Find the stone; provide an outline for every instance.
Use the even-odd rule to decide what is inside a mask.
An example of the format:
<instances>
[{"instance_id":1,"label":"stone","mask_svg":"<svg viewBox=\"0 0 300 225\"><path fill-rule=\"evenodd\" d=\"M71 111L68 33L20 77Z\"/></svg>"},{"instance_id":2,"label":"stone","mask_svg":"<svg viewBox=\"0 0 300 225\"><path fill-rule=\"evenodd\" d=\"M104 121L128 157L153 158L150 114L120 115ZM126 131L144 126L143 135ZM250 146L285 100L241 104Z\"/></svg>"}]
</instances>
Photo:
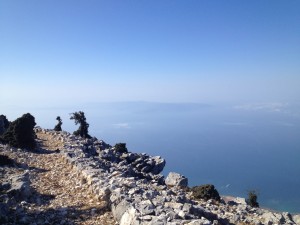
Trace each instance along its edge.
<instances>
[{"instance_id":1,"label":"stone","mask_svg":"<svg viewBox=\"0 0 300 225\"><path fill-rule=\"evenodd\" d=\"M199 220L192 220L192 221L186 224L187 225L204 225L202 224L207 223L207 221Z\"/></svg>"},{"instance_id":2,"label":"stone","mask_svg":"<svg viewBox=\"0 0 300 225\"><path fill-rule=\"evenodd\" d=\"M170 172L166 178L165 180L165 184L170 186L174 186L187 187L188 183L188 179L184 176L178 173L172 172Z\"/></svg>"},{"instance_id":3,"label":"stone","mask_svg":"<svg viewBox=\"0 0 300 225\"><path fill-rule=\"evenodd\" d=\"M177 213L173 211L170 211L166 213L166 215L167 221L171 221L180 217L178 215Z\"/></svg>"},{"instance_id":4,"label":"stone","mask_svg":"<svg viewBox=\"0 0 300 225\"><path fill-rule=\"evenodd\" d=\"M113 204L111 207L112 213L114 217L117 221L120 221L123 216L127 210L131 207L132 209L131 203L126 200L125 199L123 200L118 204ZM133 211L131 210L129 214L127 212L127 217L132 215ZM127 218L126 221L128 220Z\"/></svg>"},{"instance_id":5,"label":"stone","mask_svg":"<svg viewBox=\"0 0 300 225\"><path fill-rule=\"evenodd\" d=\"M147 215L154 215L154 211L155 207L150 200L145 200L143 201L139 203L138 203L136 207L142 216Z\"/></svg>"},{"instance_id":6,"label":"stone","mask_svg":"<svg viewBox=\"0 0 300 225\"><path fill-rule=\"evenodd\" d=\"M300 224L300 215L298 214L299 215L294 215L293 214L292 219L296 224Z\"/></svg>"},{"instance_id":7,"label":"stone","mask_svg":"<svg viewBox=\"0 0 300 225\"><path fill-rule=\"evenodd\" d=\"M183 204L175 202L165 202L164 206L167 207L174 209L179 209L180 211L183 207Z\"/></svg>"},{"instance_id":8,"label":"stone","mask_svg":"<svg viewBox=\"0 0 300 225\"><path fill-rule=\"evenodd\" d=\"M166 163L164 159L159 156L154 156L156 157L152 157L152 158L154 161L155 162L151 172L154 174L158 174L163 171L164 168Z\"/></svg>"},{"instance_id":9,"label":"stone","mask_svg":"<svg viewBox=\"0 0 300 225\"><path fill-rule=\"evenodd\" d=\"M24 173L19 175L14 176L10 178L10 189L6 191L8 195L15 198L18 201L25 200L31 195L31 191L29 179L29 175L28 171Z\"/></svg>"},{"instance_id":10,"label":"stone","mask_svg":"<svg viewBox=\"0 0 300 225\"><path fill-rule=\"evenodd\" d=\"M237 197L233 200L238 204L245 205L247 205L246 199L245 198Z\"/></svg>"},{"instance_id":11,"label":"stone","mask_svg":"<svg viewBox=\"0 0 300 225\"><path fill-rule=\"evenodd\" d=\"M97 193L100 199L103 200L108 201L110 197L111 191L108 187L102 187L104 188L99 188L98 191L98 193Z\"/></svg>"},{"instance_id":12,"label":"stone","mask_svg":"<svg viewBox=\"0 0 300 225\"><path fill-rule=\"evenodd\" d=\"M152 219L149 223L148 225L166 225L171 223L167 222L167 218L166 215L162 215L162 214L154 218L152 218Z\"/></svg>"},{"instance_id":13,"label":"stone","mask_svg":"<svg viewBox=\"0 0 300 225\"><path fill-rule=\"evenodd\" d=\"M264 223L267 224L283 224L285 221L284 217L280 214L279 213L267 212L262 215L263 220L264 218Z\"/></svg>"},{"instance_id":14,"label":"stone","mask_svg":"<svg viewBox=\"0 0 300 225\"><path fill-rule=\"evenodd\" d=\"M131 207L128 208L122 216L120 221L120 225L139 225L140 223L137 217L137 212L135 208L131 206Z\"/></svg>"},{"instance_id":15,"label":"stone","mask_svg":"<svg viewBox=\"0 0 300 225\"><path fill-rule=\"evenodd\" d=\"M142 222L147 222L152 220L153 216L147 215L143 216L139 217L139 218L141 221Z\"/></svg>"}]
</instances>

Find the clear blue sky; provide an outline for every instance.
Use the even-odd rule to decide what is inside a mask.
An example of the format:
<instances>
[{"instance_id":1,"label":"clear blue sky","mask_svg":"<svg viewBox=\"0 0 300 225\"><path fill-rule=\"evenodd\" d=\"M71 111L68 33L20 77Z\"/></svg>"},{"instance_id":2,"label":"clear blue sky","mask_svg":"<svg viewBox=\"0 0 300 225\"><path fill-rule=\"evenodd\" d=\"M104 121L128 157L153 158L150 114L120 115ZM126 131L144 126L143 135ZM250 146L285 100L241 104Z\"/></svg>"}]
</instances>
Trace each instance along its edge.
<instances>
[{"instance_id":1,"label":"clear blue sky","mask_svg":"<svg viewBox=\"0 0 300 225\"><path fill-rule=\"evenodd\" d=\"M114 101L134 101L138 100L168 102L281 102L298 101L300 94L300 0L253 0L249 1L233 0L224 1L200 0L145 1L141 0L119 1L28 0L24 1L0 0L0 104L8 104L15 105L29 103L34 105L45 104L50 105L81 102Z\"/></svg>"}]
</instances>

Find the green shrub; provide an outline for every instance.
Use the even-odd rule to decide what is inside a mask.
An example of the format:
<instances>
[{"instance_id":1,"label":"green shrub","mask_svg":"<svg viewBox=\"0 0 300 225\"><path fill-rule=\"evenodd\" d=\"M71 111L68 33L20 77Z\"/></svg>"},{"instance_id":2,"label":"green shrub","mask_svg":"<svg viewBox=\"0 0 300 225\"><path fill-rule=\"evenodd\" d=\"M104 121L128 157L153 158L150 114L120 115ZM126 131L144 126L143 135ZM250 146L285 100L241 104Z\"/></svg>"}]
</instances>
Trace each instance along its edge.
<instances>
[{"instance_id":1,"label":"green shrub","mask_svg":"<svg viewBox=\"0 0 300 225\"><path fill-rule=\"evenodd\" d=\"M21 117L10 123L8 128L5 132L2 137L3 141L14 147L34 149L36 145L35 140L35 133L33 129L36 124L35 119L31 114L27 113L28 114L25 114Z\"/></svg>"},{"instance_id":2,"label":"green shrub","mask_svg":"<svg viewBox=\"0 0 300 225\"><path fill-rule=\"evenodd\" d=\"M116 149L114 150L120 153L127 153L128 151L126 147L126 143L117 143L118 144L115 144L114 148Z\"/></svg>"},{"instance_id":3,"label":"green shrub","mask_svg":"<svg viewBox=\"0 0 300 225\"><path fill-rule=\"evenodd\" d=\"M63 124L61 119L58 115L56 119L58 122L58 123L54 128L55 131L62 131L61 125Z\"/></svg>"},{"instance_id":4,"label":"green shrub","mask_svg":"<svg viewBox=\"0 0 300 225\"><path fill-rule=\"evenodd\" d=\"M84 114L84 112L80 111L78 112L71 113L71 115L70 119L75 121L75 125L80 124L80 125L77 131L74 131L74 135L83 137L84 138L91 138L91 137L88 133L89 124L86 122L86 118Z\"/></svg>"},{"instance_id":5,"label":"green shrub","mask_svg":"<svg viewBox=\"0 0 300 225\"><path fill-rule=\"evenodd\" d=\"M259 203L257 201L258 196L257 195L257 191L253 190L249 190L251 191L248 191L248 199L246 199L247 204L251 206L252 207L259 207Z\"/></svg>"},{"instance_id":6,"label":"green shrub","mask_svg":"<svg viewBox=\"0 0 300 225\"><path fill-rule=\"evenodd\" d=\"M191 188L193 196L196 199L202 199L206 200L213 199L219 201L220 201L220 196L218 192L215 188L214 185L210 184L205 184L207 185L196 186L192 188Z\"/></svg>"}]
</instances>

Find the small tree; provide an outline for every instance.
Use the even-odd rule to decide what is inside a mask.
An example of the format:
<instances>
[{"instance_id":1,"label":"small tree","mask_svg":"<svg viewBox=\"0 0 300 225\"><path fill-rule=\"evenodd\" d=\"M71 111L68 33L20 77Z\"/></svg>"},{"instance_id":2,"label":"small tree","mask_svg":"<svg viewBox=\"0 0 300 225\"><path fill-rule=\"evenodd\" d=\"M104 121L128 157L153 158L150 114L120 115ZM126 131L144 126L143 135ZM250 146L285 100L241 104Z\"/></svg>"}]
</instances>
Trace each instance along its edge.
<instances>
[{"instance_id":1,"label":"small tree","mask_svg":"<svg viewBox=\"0 0 300 225\"><path fill-rule=\"evenodd\" d=\"M63 124L61 119L58 115L56 119L58 122L58 123L54 128L55 131L62 131L61 125Z\"/></svg>"},{"instance_id":2,"label":"small tree","mask_svg":"<svg viewBox=\"0 0 300 225\"><path fill-rule=\"evenodd\" d=\"M80 125L77 131L74 131L74 135L83 137L84 138L91 138L91 137L88 133L89 124L86 122L86 118L84 114L84 112L80 111L78 112L71 113L71 115L70 119L75 121L75 125L80 124Z\"/></svg>"},{"instance_id":3,"label":"small tree","mask_svg":"<svg viewBox=\"0 0 300 225\"><path fill-rule=\"evenodd\" d=\"M26 113L28 114L25 114L21 117L10 123L9 127L3 135L3 141L7 143L12 146L22 148L27 148L31 149L35 148L36 145L35 140L35 133L33 129L36 124L35 119L30 113Z\"/></svg>"},{"instance_id":4,"label":"small tree","mask_svg":"<svg viewBox=\"0 0 300 225\"><path fill-rule=\"evenodd\" d=\"M118 143L113 147L115 147L115 151L121 153L127 153L128 151L126 147L126 143Z\"/></svg>"},{"instance_id":5,"label":"small tree","mask_svg":"<svg viewBox=\"0 0 300 225\"><path fill-rule=\"evenodd\" d=\"M259 203L257 201L257 197L258 199L257 195L257 191L253 190L249 190L251 191L248 191L248 199L246 199L247 204L251 206L252 207L259 207Z\"/></svg>"}]
</instances>

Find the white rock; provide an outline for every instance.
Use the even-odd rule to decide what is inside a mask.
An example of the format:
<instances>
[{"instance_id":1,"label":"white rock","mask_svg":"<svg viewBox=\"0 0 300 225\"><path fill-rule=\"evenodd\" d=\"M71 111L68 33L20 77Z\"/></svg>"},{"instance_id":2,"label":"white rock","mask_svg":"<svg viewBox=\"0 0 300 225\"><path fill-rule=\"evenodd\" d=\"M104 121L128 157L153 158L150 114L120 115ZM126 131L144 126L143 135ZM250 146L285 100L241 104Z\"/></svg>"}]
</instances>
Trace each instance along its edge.
<instances>
[{"instance_id":1,"label":"white rock","mask_svg":"<svg viewBox=\"0 0 300 225\"><path fill-rule=\"evenodd\" d=\"M184 176L178 173L172 172L170 172L165 180L166 185L173 186L177 186L186 187L188 184L188 179Z\"/></svg>"}]
</instances>

